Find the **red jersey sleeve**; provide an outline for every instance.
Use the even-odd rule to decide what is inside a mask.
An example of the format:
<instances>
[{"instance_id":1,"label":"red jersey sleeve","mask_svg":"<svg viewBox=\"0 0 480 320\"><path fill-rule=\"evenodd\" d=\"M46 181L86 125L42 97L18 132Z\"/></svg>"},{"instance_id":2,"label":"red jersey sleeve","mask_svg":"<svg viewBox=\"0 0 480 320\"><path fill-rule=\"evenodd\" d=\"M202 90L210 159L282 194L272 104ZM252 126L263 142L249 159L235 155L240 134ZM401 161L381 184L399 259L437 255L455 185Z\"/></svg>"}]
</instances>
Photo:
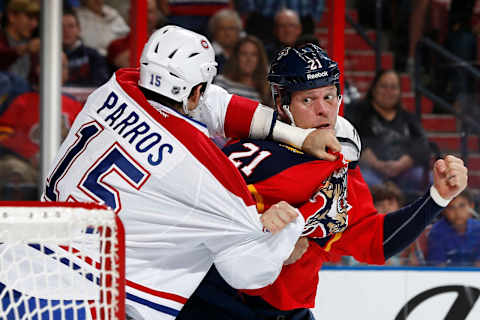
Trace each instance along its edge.
<instances>
[{"instance_id":1,"label":"red jersey sleeve","mask_svg":"<svg viewBox=\"0 0 480 320\"><path fill-rule=\"evenodd\" d=\"M225 129L225 135L230 138L248 138L252 121L255 111L259 104L258 102L253 100L236 95L232 95L232 96L228 105L225 118L224 131Z\"/></svg>"}]
</instances>

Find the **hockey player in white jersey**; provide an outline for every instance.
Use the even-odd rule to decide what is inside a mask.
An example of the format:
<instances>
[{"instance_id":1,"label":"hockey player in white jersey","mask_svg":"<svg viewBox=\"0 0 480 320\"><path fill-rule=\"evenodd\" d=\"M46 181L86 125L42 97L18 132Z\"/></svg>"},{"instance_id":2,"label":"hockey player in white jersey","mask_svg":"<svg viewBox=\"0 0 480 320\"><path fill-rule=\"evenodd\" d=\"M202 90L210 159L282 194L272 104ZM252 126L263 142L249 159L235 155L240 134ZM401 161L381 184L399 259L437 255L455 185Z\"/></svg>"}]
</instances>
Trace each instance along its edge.
<instances>
[{"instance_id":1,"label":"hockey player in white jersey","mask_svg":"<svg viewBox=\"0 0 480 320\"><path fill-rule=\"evenodd\" d=\"M252 198L237 169L209 139L209 132L237 137L248 136L262 138L270 136L304 148L310 138L309 149L320 140L330 148L338 151L340 147L335 138L310 134L298 128L292 129L274 121L275 115L269 109L237 96L233 97L211 83L216 71L213 48L205 37L178 27L168 26L154 32L143 50L140 69L121 69L104 85L91 94L61 147L47 178L42 201L73 201L102 203L112 208L124 222L126 234L127 311L144 319L173 319L214 262L226 282L236 288L252 289L265 286L274 281L303 229L304 221L294 208L282 202L263 214L261 221ZM316 154L328 158L322 146ZM265 232L261 222L272 232Z\"/></svg>"}]
</instances>

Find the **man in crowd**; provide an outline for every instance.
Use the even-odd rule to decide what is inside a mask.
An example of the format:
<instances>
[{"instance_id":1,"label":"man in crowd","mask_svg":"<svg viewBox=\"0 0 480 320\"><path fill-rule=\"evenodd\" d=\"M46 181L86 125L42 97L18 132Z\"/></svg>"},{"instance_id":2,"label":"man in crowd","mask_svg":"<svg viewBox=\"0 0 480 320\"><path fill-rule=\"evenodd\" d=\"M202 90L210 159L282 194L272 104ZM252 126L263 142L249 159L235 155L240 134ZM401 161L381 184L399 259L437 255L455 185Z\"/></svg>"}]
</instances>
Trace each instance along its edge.
<instances>
[{"instance_id":1,"label":"man in crowd","mask_svg":"<svg viewBox=\"0 0 480 320\"><path fill-rule=\"evenodd\" d=\"M32 68L31 55L39 53L40 45L40 39L32 36L34 31L38 25L38 19L39 7L36 2L27 0L11 0L8 4L6 10L6 25L4 29L0 31L0 55L2 58L0 61L0 70L8 71L23 79L28 80Z\"/></svg>"},{"instance_id":2,"label":"man in crowd","mask_svg":"<svg viewBox=\"0 0 480 320\"><path fill-rule=\"evenodd\" d=\"M75 121L50 170L42 197L43 201L66 201L99 202L107 205L117 213L125 225L126 247L127 308L132 315L138 314L144 319L170 319L175 317L213 263L232 287L247 289L260 288L274 281L283 263L289 256L304 226L303 217L292 207L285 202L278 202L259 217L255 204L239 172L209 138L209 133L223 133L232 137L272 137L307 149L319 140L324 141L329 148L338 151L340 146L333 135L317 130L313 132L288 126L274 120L274 112L256 102L228 94L222 89L211 84L216 72L213 47L205 37L185 29L173 26L167 26L153 33L142 52L140 69L121 69L104 85L92 93ZM337 158L326 153L323 144L317 155L332 159Z\"/></svg>"},{"instance_id":3,"label":"man in crowd","mask_svg":"<svg viewBox=\"0 0 480 320\"><path fill-rule=\"evenodd\" d=\"M281 119L301 128L316 128L327 131L335 130L338 139L342 144L342 151L335 162L318 160L290 146L276 142L247 139L230 144L224 148L224 152L240 171L257 203L258 212L266 210L279 199L283 199L300 210L306 222L304 230L293 254L274 283L258 290L248 290L241 293L231 288L213 267L187 304L177 319L194 319L199 317L215 319L314 319L308 308L314 307L318 281L318 272L324 262L338 261L342 256L353 256L357 261L374 264L383 264L413 241L451 199L465 189L467 181L467 171L462 160L450 155L436 162L433 170L434 182L432 187L421 197L411 204L387 215L378 213L374 206L368 187L362 177L358 163L361 148L358 135L349 122L337 115L341 99L338 66L316 45L308 44L298 49L289 47L279 52L273 61L268 77L275 95L276 107Z\"/></svg>"},{"instance_id":4,"label":"man in crowd","mask_svg":"<svg viewBox=\"0 0 480 320\"><path fill-rule=\"evenodd\" d=\"M62 44L64 50L67 55L69 64L68 66L70 77L66 85L90 87L98 87L107 81L110 75L108 67L105 58L101 55L93 48L85 46L80 36L81 31L77 15L73 10L64 11L62 20L63 34Z\"/></svg>"}]
</instances>

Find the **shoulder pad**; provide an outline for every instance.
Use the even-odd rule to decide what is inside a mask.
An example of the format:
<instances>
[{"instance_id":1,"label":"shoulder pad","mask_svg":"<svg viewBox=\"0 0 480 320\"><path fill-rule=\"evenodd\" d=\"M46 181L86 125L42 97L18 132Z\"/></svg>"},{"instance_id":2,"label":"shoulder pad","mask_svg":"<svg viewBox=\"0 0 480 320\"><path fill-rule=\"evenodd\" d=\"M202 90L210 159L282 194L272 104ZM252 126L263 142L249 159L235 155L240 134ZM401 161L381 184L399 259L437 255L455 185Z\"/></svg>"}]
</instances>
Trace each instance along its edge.
<instances>
[{"instance_id":1,"label":"shoulder pad","mask_svg":"<svg viewBox=\"0 0 480 320\"><path fill-rule=\"evenodd\" d=\"M336 136L340 143L342 148L341 152L346 160L351 161L358 161L360 157L361 149L361 142L360 137L357 131L351 123L346 119L338 115L335 128Z\"/></svg>"}]
</instances>

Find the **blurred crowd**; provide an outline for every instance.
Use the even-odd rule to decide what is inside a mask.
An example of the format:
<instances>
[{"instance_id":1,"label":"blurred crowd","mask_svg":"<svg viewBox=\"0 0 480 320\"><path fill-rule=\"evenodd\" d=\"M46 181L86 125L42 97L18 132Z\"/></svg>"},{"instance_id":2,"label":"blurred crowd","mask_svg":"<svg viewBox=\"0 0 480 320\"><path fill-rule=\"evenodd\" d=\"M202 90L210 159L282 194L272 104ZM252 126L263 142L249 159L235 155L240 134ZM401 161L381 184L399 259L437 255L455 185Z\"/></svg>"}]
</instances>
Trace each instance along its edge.
<instances>
[{"instance_id":1,"label":"blurred crowd","mask_svg":"<svg viewBox=\"0 0 480 320\"><path fill-rule=\"evenodd\" d=\"M386 214L396 210L415 196L424 192L431 183L430 168L433 160L441 155L441 150L429 141L418 117L407 111L402 104L402 73L412 74L417 43L422 36L429 35L445 48L474 66L477 62L477 36L480 32L480 0L397 0L383 2L382 20L388 44L381 44L395 53L394 69L378 71L364 96L360 94L355 84L346 76L343 94L344 116L354 124L360 134L363 149L360 164L364 178L370 187L378 211ZM266 80L270 58L283 46L298 46L307 42L318 42L317 31L328 13L326 0L212 0L206 1L148 0L147 26L149 34L165 24L175 24L206 35L215 49L218 72L215 83L230 92L256 100L266 105L272 105L272 94ZM0 200L34 200L38 198L39 160L39 82L41 41L39 31L41 0L2 0L0 4L1 19L0 42ZM133 35L129 22L129 1L113 0L64 0L62 22L63 33L62 76L62 134L64 138L83 103L86 95L109 79L116 70L130 66L130 40ZM440 219L426 230L409 248L390 261L393 265L480 266L480 222L477 214L475 193L467 190L448 205ZM475 82L468 74L450 64L438 64L439 58L432 57L423 66L428 82L460 111L467 103L475 106ZM358 12L360 26L374 28L376 0L350 0L346 6ZM355 261L342 261L351 265ZM451 76L438 76L447 73Z\"/></svg>"}]
</instances>

